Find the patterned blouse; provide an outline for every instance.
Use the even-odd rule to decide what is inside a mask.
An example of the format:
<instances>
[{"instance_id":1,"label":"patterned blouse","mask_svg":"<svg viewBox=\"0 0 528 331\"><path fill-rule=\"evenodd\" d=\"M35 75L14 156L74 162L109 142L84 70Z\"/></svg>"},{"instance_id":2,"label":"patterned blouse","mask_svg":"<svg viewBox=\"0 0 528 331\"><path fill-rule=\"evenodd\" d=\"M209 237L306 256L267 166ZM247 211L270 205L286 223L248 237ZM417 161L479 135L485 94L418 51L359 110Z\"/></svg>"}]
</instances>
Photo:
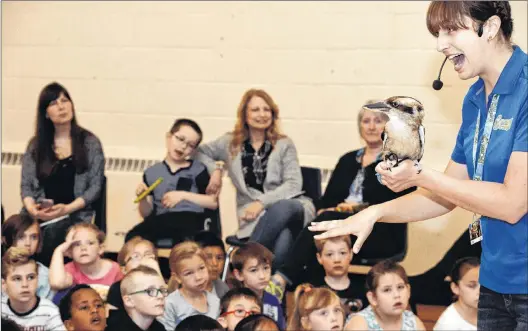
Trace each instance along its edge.
<instances>
[{"instance_id":1,"label":"patterned blouse","mask_svg":"<svg viewBox=\"0 0 528 331\"><path fill-rule=\"evenodd\" d=\"M381 331L383 330L377 321L375 314L370 304L368 307L356 314L362 316L366 321L368 326L368 330L377 330ZM413 330L417 330L416 319L415 315L411 311L405 310L402 314L402 325L401 330L404 331Z\"/></svg>"},{"instance_id":2,"label":"patterned blouse","mask_svg":"<svg viewBox=\"0 0 528 331\"><path fill-rule=\"evenodd\" d=\"M272 145L270 141L266 140L257 152L256 152L248 138L243 144L243 147L241 151L242 165L242 172L243 172L246 185L263 192L263 186L266 176L268 159L272 150Z\"/></svg>"},{"instance_id":3,"label":"patterned blouse","mask_svg":"<svg viewBox=\"0 0 528 331\"><path fill-rule=\"evenodd\" d=\"M362 165L362 162L365 151L365 148L363 148L357 151L356 160L359 165L359 169L356 176L351 185L349 191L349 196L345 200L345 202L352 203L359 203L359 204L363 203L363 183L365 179L365 169ZM375 162L380 161L381 159L381 152L377 157Z\"/></svg>"}]
</instances>

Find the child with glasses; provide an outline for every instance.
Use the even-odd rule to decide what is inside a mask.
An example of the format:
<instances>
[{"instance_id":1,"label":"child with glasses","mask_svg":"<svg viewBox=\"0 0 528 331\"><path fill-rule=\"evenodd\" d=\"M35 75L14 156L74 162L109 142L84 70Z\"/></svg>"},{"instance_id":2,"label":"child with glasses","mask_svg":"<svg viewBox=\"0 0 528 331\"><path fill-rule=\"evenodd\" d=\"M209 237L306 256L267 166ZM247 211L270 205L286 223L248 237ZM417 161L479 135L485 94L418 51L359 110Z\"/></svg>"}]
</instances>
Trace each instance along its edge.
<instances>
[{"instance_id":1,"label":"child with glasses","mask_svg":"<svg viewBox=\"0 0 528 331\"><path fill-rule=\"evenodd\" d=\"M248 288L243 287L239 288L234 288L228 291L220 300L220 315L217 320L228 331L234 331L238 323L247 316L255 314L260 314L262 303L258 296L251 290Z\"/></svg>"},{"instance_id":2,"label":"child with glasses","mask_svg":"<svg viewBox=\"0 0 528 331\"><path fill-rule=\"evenodd\" d=\"M207 194L206 189L210 178L206 167L199 161L192 158L196 148L202 140L202 132L197 123L189 119L177 119L166 136L166 142L167 152L164 160L153 165L146 169L143 175L143 179L136 189L136 194L139 196L158 180L163 180L148 196L139 201L139 212L144 221L136 226L126 235L125 242L137 235L153 242L157 246L171 247L205 228L206 210L218 208L217 194ZM172 240L172 242L164 243L156 243L162 239Z\"/></svg>"},{"instance_id":3,"label":"child with glasses","mask_svg":"<svg viewBox=\"0 0 528 331\"><path fill-rule=\"evenodd\" d=\"M198 244L191 241L186 241L175 246L171 251L169 258L169 263L171 271L171 278L169 282L169 289L173 292L168 296L165 313L160 320L167 330L174 330L177 324L189 316L201 314L206 315L212 318L217 318L220 304L219 300L217 296L207 291L207 287L210 273L206 261L206 256Z\"/></svg>"},{"instance_id":4,"label":"child with glasses","mask_svg":"<svg viewBox=\"0 0 528 331\"><path fill-rule=\"evenodd\" d=\"M156 318L164 314L166 296L168 295L168 290L163 279L157 271L149 267L141 265L130 271L123 279L121 283L121 290L124 306L124 310L119 310L112 313L108 320L108 327L106 331L122 330L133 331L165 331L164 327Z\"/></svg>"},{"instance_id":5,"label":"child with glasses","mask_svg":"<svg viewBox=\"0 0 528 331\"><path fill-rule=\"evenodd\" d=\"M124 244L117 256L117 261L121 267L124 274L126 274L141 265L147 266L157 271L162 276L158 262L157 251L153 244L149 241L138 236L133 238ZM123 303L120 290L121 281L118 281L110 286L107 299L108 308L113 309L124 309Z\"/></svg>"}]
</instances>

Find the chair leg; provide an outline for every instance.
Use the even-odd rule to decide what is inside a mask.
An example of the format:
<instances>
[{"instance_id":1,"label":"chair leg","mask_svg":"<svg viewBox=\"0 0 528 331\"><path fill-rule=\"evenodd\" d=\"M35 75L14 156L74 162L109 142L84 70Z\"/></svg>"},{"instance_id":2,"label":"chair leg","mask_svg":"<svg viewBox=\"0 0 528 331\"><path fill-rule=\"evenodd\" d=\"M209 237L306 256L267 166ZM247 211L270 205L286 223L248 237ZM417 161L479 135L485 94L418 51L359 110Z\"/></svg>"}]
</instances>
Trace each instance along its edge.
<instances>
[{"instance_id":1,"label":"chair leg","mask_svg":"<svg viewBox=\"0 0 528 331\"><path fill-rule=\"evenodd\" d=\"M222 277L222 281L224 281L225 282L227 275L228 270L230 262L231 257L230 259L231 254L236 247L237 246L230 246L227 251L226 256L226 258L223 270Z\"/></svg>"}]
</instances>

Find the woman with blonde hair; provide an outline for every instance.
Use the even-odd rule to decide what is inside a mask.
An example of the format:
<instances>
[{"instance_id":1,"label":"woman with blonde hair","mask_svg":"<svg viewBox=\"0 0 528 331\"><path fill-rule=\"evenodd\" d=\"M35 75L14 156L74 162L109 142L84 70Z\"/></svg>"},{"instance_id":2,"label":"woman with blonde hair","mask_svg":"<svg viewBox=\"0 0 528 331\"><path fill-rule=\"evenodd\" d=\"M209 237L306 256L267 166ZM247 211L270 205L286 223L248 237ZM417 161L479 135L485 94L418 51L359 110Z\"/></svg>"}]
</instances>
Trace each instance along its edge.
<instances>
[{"instance_id":1,"label":"woman with blonde hair","mask_svg":"<svg viewBox=\"0 0 528 331\"><path fill-rule=\"evenodd\" d=\"M249 89L243 96L238 108L237 119L234 130L209 143L203 144L198 148L197 158L207 166L212 176L207 191L218 192L221 186L222 169L216 167L217 161L223 161L237 193L237 213L240 227L236 235L240 238L248 238L263 245L275 253L275 265L281 264L296 235L302 228L304 224L311 221L315 215L315 209L311 200L302 195L302 177L296 149L293 141L282 133L279 128L279 108L267 92L257 89Z\"/></svg>"}]
</instances>

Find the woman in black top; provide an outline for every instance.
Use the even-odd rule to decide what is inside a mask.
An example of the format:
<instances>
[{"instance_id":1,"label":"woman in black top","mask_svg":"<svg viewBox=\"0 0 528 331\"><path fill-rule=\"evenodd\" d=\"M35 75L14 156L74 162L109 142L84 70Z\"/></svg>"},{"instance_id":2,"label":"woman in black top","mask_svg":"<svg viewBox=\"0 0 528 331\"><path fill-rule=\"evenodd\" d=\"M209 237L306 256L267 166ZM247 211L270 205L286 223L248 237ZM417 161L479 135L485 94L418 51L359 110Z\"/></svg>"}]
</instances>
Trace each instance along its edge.
<instances>
[{"instance_id":1,"label":"woman in black top","mask_svg":"<svg viewBox=\"0 0 528 331\"><path fill-rule=\"evenodd\" d=\"M35 135L30 141L23 157L21 185L21 195L23 202L22 212L42 221L49 221L64 217L61 221L44 226L44 233L43 248L40 259L42 263L48 265L54 248L64 241L67 228L77 222L90 222L95 214L91 204L100 196L104 175L104 155L100 141L95 135L77 124L73 102L67 90L59 84L54 82L44 87L40 94L37 109L37 122Z\"/></svg>"},{"instance_id":2,"label":"woman in black top","mask_svg":"<svg viewBox=\"0 0 528 331\"><path fill-rule=\"evenodd\" d=\"M363 109L358 113L358 127L361 138L366 142L365 147L345 154L339 160L332 174L322 198L316 202L317 217L313 222L318 222L328 220L343 219L369 205L378 204L392 199L415 190L415 187L399 193L395 193L386 187L380 184L376 176L375 167L381 161L380 154L383 145L382 134L385 124L388 119L384 114L376 113ZM324 271L316 260L316 249L313 238L315 234L305 227L297 238L293 247L284 263L273 277L273 281L283 289L287 282L294 285L307 281L315 281L324 278ZM404 250L406 225L402 224L392 224L378 223L375 227L373 233L365 243L359 254L353 257L353 261L370 258L391 257ZM380 245L380 242L390 242L390 245ZM355 236L351 239L354 243Z\"/></svg>"}]
</instances>

